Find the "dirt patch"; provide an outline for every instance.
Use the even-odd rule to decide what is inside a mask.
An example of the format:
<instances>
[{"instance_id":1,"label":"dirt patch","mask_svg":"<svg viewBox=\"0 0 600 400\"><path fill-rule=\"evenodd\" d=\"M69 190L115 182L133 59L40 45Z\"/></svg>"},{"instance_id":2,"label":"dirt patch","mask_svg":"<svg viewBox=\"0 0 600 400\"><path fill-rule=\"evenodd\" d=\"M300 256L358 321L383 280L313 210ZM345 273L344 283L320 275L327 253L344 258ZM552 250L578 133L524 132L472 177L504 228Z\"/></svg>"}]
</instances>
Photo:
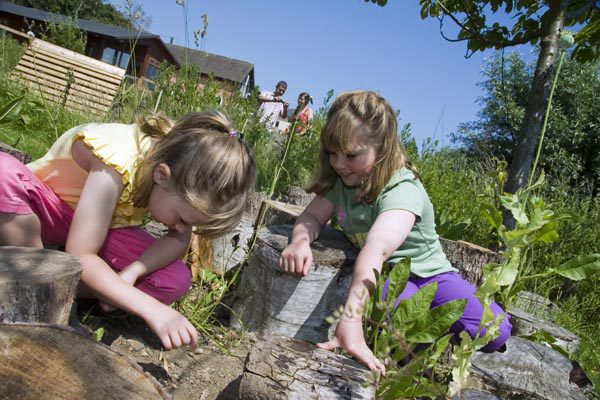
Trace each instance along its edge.
<instances>
[{"instance_id":1,"label":"dirt patch","mask_svg":"<svg viewBox=\"0 0 600 400\"><path fill-rule=\"evenodd\" d=\"M202 337L198 348L194 350L188 347L167 351L162 351L160 342L141 319L119 311L109 314L85 315L80 306L78 316L80 321L85 321L79 331L85 329L90 336L95 332L100 341L115 350L132 358L148 373L158 380L159 382L174 399L222 400L237 399L239 384L247 355L256 339L251 335L241 335L235 331L226 331L220 339L225 343L226 350L221 349L208 339Z\"/></svg>"}]
</instances>

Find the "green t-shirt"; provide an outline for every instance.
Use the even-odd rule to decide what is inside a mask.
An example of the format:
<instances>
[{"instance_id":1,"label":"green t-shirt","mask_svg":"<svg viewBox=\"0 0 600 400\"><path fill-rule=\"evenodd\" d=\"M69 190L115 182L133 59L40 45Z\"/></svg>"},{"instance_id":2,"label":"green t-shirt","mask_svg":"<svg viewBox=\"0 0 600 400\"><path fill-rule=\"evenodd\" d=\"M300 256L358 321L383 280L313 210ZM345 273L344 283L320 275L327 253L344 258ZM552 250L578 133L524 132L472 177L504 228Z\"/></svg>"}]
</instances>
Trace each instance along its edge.
<instances>
[{"instance_id":1,"label":"green t-shirt","mask_svg":"<svg viewBox=\"0 0 600 400\"><path fill-rule=\"evenodd\" d=\"M400 168L392 177L381 193L373 203L355 203L354 199L356 194L355 189L344 186L340 178L333 187L324 197L334 203L334 221L353 244L360 248L364 246L368 232L379 215L385 211L401 209L413 213L416 217L415 223L403 244L391 255L388 261L393 264L410 256L411 261L411 272L420 277L428 277L450 271L457 271L446 258L436 233L433 206L422 184L411 171L405 168Z\"/></svg>"}]
</instances>

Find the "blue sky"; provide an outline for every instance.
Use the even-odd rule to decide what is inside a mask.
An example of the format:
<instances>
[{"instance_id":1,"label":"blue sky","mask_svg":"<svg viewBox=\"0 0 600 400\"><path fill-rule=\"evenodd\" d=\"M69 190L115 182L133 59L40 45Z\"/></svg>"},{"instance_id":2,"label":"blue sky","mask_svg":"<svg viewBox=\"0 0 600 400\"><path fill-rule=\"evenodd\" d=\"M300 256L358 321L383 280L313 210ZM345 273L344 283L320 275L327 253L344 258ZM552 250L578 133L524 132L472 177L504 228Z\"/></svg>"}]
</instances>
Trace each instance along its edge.
<instances>
[{"instance_id":1,"label":"blue sky","mask_svg":"<svg viewBox=\"0 0 600 400\"><path fill-rule=\"evenodd\" d=\"M328 90L333 89L336 94L350 89L370 89L379 92L397 109L401 110L401 124L411 123L413 135L419 145L429 136L444 144L449 144L448 134L456 130L458 123L475 119L479 107L475 100L483 93L475 84L483 79L480 72L484 58L492 53L478 53L465 60L466 43L449 43L440 36L438 21L433 19L421 20L417 0L407 1L391 0L385 8L360 0L305 0L301 2L274 0L186 0L190 47L195 48L192 31L202 27L201 15L207 12L209 21L207 36L200 45L200 49L225 56L254 63L256 84L263 90L271 90L278 80L288 81L288 91L284 97L294 106L299 92L307 91L313 96L315 109L321 106ZM176 44L185 45L184 8L176 4L176 0L144 0L143 8L152 21L149 31L163 36L165 42L172 36Z\"/></svg>"}]
</instances>

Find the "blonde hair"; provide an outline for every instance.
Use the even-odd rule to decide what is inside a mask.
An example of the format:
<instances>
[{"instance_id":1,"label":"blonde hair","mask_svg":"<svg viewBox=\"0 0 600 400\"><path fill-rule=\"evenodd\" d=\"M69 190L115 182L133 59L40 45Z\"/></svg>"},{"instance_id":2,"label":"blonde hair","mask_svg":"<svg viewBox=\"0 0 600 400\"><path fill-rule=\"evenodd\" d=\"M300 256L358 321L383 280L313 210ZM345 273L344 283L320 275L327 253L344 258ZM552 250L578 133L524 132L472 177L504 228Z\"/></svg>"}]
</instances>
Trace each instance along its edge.
<instances>
[{"instance_id":1,"label":"blonde hair","mask_svg":"<svg viewBox=\"0 0 600 400\"><path fill-rule=\"evenodd\" d=\"M370 91L351 91L339 95L334 102L329 110L327 120L321 132L321 145L318 170L315 179L306 191L322 195L328 192L334 185L338 177L330 164L329 152L348 152L348 146L357 135L362 142L374 148L376 152L376 159L371 174L361 185L358 189L355 201L369 203L375 201L389 180L399 168L405 167L411 170L418 179L418 171L409 161L397 135L397 124L396 115L389 103L377 93Z\"/></svg>"},{"instance_id":2,"label":"blonde hair","mask_svg":"<svg viewBox=\"0 0 600 400\"><path fill-rule=\"evenodd\" d=\"M226 116L220 112L212 110L203 112L191 113L174 123L164 116L154 116L138 121L139 130L157 139L137 170L134 203L135 207L147 207L154 183L153 171L161 163L167 164L171 171L171 180L177 193L194 207L204 213L207 221L196 228L196 232L207 238L217 237L232 229L241 219L247 195L254 183L256 168L252 150L237 134Z\"/></svg>"}]
</instances>

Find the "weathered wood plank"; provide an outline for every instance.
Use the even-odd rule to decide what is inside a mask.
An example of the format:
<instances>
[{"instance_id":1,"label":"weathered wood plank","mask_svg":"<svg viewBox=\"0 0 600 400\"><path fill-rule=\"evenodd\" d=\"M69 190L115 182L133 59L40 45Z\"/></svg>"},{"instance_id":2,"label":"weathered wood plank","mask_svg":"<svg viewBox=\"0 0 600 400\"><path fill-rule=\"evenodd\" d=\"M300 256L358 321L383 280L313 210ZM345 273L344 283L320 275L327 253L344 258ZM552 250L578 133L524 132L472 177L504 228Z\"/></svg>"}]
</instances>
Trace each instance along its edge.
<instances>
[{"instance_id":1,"label":"weathered wood plank","mask_svg":"<svg viewBox=\"0 0 600 400\"><path fill-rule=\"evenodd\" d=\"M374 386L368 384L371 374L364 366L346 357L330 352L318 349L314 346L304 342L280 336L270 336L263 341L259 341L253 348L248 356L245 366L245 372L240 383L240 390L238 398L247 400L270 399L318 399L325 400L351 399L355 400L375 398Z\"/></svg>"}]
</instances>

